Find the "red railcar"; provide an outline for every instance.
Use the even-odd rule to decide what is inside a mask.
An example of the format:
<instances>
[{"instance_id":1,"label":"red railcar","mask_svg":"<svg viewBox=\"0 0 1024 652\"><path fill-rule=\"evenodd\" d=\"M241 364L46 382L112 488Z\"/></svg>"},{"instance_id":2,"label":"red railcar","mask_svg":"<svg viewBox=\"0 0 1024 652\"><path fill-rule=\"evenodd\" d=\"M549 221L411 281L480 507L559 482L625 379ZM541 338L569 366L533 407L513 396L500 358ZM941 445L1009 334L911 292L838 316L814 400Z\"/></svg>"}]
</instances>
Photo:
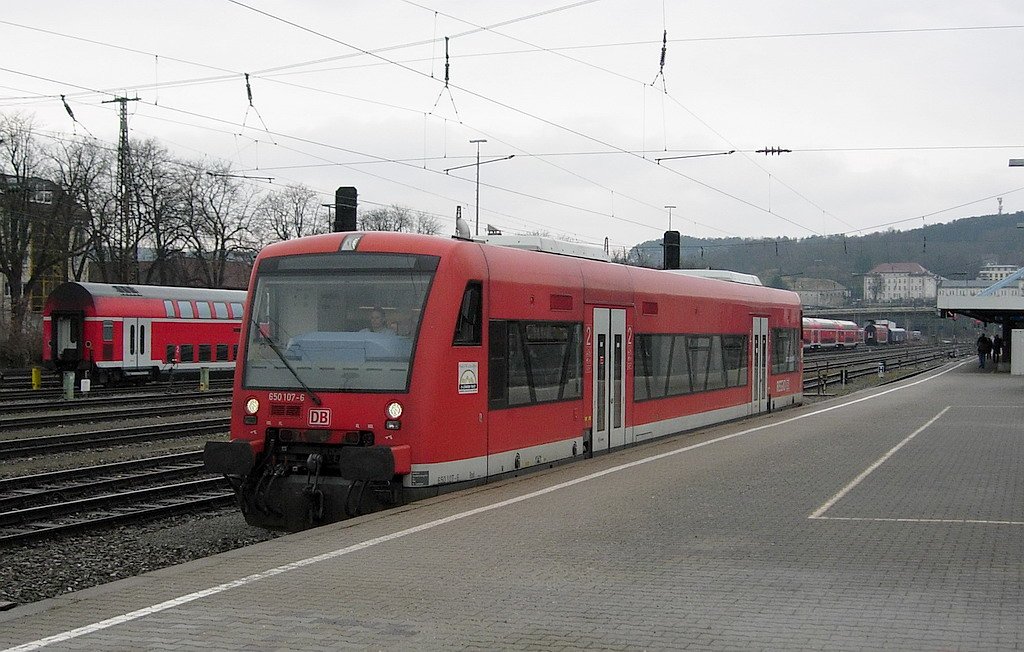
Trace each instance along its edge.
<instances>
[{"instance_id":1,"label":"red railcar","mask_svg":"<svg viewBox=\"0 0 1024 652\"><path fill-rule=\"evenodd\" d=\"M263 250L254 268L235 383L230 441L207 443L206 468L230 477L248 522L265 527L295 529L342 518L356 511L432 495L536 467L586 457L658 437L801 402L800 300L793 292L470 241L393 233L327 234L274 244Z\"/></svg>"},{"instance_id":2,"label":"red railcar","mask_svg":"<svg viewBox=\"0 0 1024 652\"><path fill-rule=\"evenodd\" d=\"M242 310L246 292L232 290L68 282L57 287L47 299L43 312L43 362L54 371L73 371L101 384L129 379L154 379L169 371L194 372L202 368L218 371L232 370L237 356Z\"/></svg>"},{"instance_id":3,"label":"red railcar","mask_svg":"<svg viewBox=\"0 0 1024 652\"><path fill-rule=\"evenodd\" d=\"M885 345L890 343L890 327L885 323L873 321L869 321L864 328L864 338L865 344L873 346L878 345Z\"/></svg>"},{"instance_id":4,"label":"red railcar","mask_svg":"<svg viewBox=\"0 0 1024 652\"><path fill-rule=\"evenodd\" d=\"M859 328L857 324L851 321L820 318L810 318L806 317L802 319L803 338L803 349L836 348L855 348L864 338L863 330Z\"/></svg>"}]
</instances>

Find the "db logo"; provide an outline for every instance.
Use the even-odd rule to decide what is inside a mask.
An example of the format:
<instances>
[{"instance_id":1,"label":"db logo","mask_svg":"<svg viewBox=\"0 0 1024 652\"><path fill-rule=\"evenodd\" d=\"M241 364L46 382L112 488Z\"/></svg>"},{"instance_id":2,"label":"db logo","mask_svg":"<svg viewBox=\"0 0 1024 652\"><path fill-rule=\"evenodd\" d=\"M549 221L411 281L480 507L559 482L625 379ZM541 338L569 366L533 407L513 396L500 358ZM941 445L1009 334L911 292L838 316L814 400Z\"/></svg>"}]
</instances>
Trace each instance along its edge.
<instances>
[{"instance_id":1,"label":"db logo","mask_svg":"<svg viewBox=\"0 0 1024 652\"><path fill-rule=\"evenodd\" d=\"M308 425L313 426L329 426L331 419L331 410L326 408L320 408L318 409L310 409L308 412Z\"/></svg>"}]
</instances>

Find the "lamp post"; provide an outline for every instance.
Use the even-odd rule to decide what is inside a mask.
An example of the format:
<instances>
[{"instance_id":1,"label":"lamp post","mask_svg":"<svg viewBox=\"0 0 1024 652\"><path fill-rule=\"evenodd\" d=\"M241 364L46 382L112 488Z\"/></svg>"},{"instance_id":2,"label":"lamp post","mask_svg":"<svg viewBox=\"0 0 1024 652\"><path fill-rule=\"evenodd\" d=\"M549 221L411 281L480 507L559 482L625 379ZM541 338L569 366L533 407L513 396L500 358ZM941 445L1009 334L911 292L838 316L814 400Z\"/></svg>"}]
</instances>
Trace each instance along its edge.
<instances>
[{"instance_id":1,"label":"lamp post","mask_svg":"<svg viewBox=\"0 0 1024 652\"><path fill-rule=\"evenodd\" d=\"M677 207L674 205L665 205L664 208L668 209L668 230L672 230L671 220L672 222L672 210Z\"/></svg>"},{"instance_id":2,"label":"lamp post","mask_svg":"<svg viewBox=\"0 0 1024 652\"><path fill-rule=\"evenodd\" d=\"M479 169L480 165L494 162L508 160L514 158L514 154L481 162L480 159L480 143L484 143L488 141L482 138L477 140L471 140L470 143L477 144L477 153L476 162L445 169L444 172L447 174L454 170L462 169L471 165L475 165L476 169L476 231L475 235L479 236L479 189L480 185L479 176Z\"/></svg>"},{"instance_id":3,"label":"lamp post","mask_svg":"<svg viewBox=\"0 0 1024 652\"><path fill-rule=\"evenodd\" d=\"M475 217L475 236L479 236L479 191L480 187L479 178L480 156L480 144L488 141L485 139L474 139L469 142L477 145L476 158L476 184Z\"/></svg>"}]
</instances>

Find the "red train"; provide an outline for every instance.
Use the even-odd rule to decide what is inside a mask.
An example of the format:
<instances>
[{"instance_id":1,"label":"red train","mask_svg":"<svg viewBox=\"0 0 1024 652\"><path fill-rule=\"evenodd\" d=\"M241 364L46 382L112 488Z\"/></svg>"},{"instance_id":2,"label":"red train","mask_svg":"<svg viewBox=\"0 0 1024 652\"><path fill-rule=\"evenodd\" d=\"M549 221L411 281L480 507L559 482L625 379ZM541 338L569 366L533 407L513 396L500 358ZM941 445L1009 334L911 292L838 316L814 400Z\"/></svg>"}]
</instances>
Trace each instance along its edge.
<instances>
[{"instance_id":1,"label":"red train","mask_svg":"<svg viewBox=\"0 0 1024 652\"><path fill-rule=\"evenodd\" d=\"M43 362L50 368L58 372L73 371L100 384L130 380L154 379L169 371L195 372L204 367L214 371L232 370L237 357L241 319L246 291L69 282L57 287L47 299L43 312Z\"/></svg>"},{"instance_id":2,"label":"red train","mask_svg":"<svg viewBox=\"0 0 1024 652\"><path fill-rule=\"evenodd\" d=\"M420 235L372 232L328 234L273 244L262 251L253 272L235 381L230 441L206 444L206 467L231 479L248 523L271 528L296 529L558 463L602 453L666 435L802 402L801 305L796 293L752 285L694 277L512 247ZM528 245L544 248L544 239L533 239Z\"/></svg>"},{"instance_id":3,"label":"red train","mask_svg":"<svg viewBox=\"0 0 1024 652\"><path fill-rule=\"evenodd\" d=\"M852 321L804 317L802 321L803 335L803 349L840 348L855 348L864 340L864 330Z\"/></svg>"}]
</instances>

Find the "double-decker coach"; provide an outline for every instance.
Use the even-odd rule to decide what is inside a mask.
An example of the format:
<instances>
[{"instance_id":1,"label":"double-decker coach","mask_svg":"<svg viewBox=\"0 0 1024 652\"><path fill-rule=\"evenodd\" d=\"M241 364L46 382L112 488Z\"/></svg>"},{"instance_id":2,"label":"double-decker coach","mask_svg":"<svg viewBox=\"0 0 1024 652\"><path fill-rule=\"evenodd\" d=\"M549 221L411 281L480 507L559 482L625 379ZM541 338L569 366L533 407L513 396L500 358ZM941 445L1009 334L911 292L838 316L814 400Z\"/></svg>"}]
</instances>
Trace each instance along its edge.
<instances>
[{"instance_id":1,"label":"double-decker coach","mask_svg":"<svg viewBox=\"0 0 1024 652\"><path fill-rule=\"evenodd\" d=\"M626 266L583 257L583 251L534 237L497 244L419 235L371 232L326 234L274 244L261 251L253 271L234 388L230 441L206 444L206 467L231 479L249 524L291 530L340 519L359 510L432 495L538 467L602 453L666 435L801 402L800 299L794 292ZM558 250L562 255L523 248Z\"/></svg>"},{"instance_id":2,"label":"double-decker coach","mask_svg":"<svg viewBox=\"0 0 1024 652\"><path fill-rule=\"evenodd\" d=\"M43 309L43 362L55 371L88 375L99 384L129 380L152 380L169 371L197 371L203 367L216 371L232 369L237 356L241 318L246 291L144 285L67 282L57 287L48 297Z\"/></svg>"}]
</instances>

